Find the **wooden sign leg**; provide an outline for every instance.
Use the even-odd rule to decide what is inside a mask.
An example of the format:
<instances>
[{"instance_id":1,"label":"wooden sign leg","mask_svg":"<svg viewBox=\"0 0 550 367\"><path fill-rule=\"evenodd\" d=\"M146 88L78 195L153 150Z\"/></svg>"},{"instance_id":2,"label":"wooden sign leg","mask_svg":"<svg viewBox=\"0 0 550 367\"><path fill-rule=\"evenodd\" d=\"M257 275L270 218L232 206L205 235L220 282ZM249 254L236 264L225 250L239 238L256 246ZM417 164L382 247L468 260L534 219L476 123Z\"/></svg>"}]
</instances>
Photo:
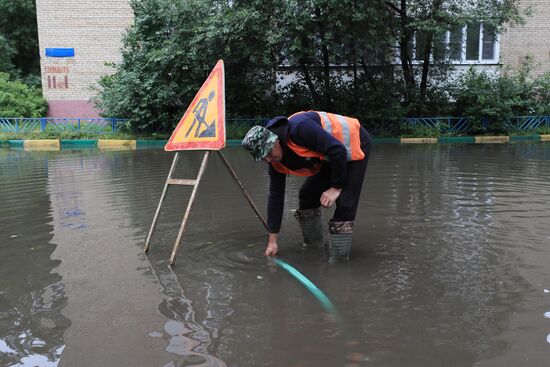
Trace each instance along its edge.
<instances>
[{"instance_id":1,"label":"wooden sign leg","mask_svg":"<svg viewBox=\"0 0 550 367\"><path fill-rule=\"evenodd\" d=\"M149 249L149 243L155 227L156 227L156 224L162 203L165 197L169 183L171 179L178 161L179 157L179 152L176 152L166 181L161 196L156 212L154 216L152 224L147 237L144 249L145 254Z\"/></svg>"},{"instance_id":2,"label":"wooden sign leg","mask_svg":"<svg viewBox=\"0 0 550 367\"><path fill-rule=\"evenodd\" d=\"M172 253L170 259L170 266L174 265L181 238L184 232L186 224L192 205L194 201L198 186L205 170L210 152L206 151L203 158L202 163L199 170L198 175L194 183L194 187L189 201L187 207L182 223L180 227L176 241L174 245Z\"/></svg>"},{"instance_id":3,"label":"wooden sign leg","mask_svg":"<svg viewBox=\"0 0 550 367\"><path fill-rule=\"evenodd\" d=\"M244 187L238 178L235 172L221 151L217 151L219 157L224 164L227 169L232 177L239 187L243 195L255 213L258 218L266 229L269 231L268 225L262 216L250 197L244 188Z\"/></svg>"}]
</instances>

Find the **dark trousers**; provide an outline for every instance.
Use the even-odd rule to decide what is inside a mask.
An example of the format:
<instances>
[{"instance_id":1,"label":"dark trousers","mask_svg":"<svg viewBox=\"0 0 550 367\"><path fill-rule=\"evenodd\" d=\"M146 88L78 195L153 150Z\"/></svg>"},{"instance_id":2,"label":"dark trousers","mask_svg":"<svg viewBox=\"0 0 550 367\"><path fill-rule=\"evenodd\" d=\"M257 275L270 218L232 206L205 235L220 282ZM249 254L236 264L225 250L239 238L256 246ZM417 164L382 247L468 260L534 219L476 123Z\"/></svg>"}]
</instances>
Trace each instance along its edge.
<instances>
[{"instance_id":1,"label":"dark trousers","mask_svg":"<svg viewBox=\"0 0 550 367\"><path fill-rule=\"evenodd\" d=\"M361 148L365 156L363 160L357 161L351 161L347 163L347 169L346 182L339 197L336 202L336 209L332 221L353 221L355 218L363 182L369 158L372 140L365 128L361 127L360 132ZM299 191L299 209L311 209L320 207L320 198L323 192L331 187L331 172L329 164L325 164L321 171L315 175L307 178Z\"/></svg>"}]
</instances>

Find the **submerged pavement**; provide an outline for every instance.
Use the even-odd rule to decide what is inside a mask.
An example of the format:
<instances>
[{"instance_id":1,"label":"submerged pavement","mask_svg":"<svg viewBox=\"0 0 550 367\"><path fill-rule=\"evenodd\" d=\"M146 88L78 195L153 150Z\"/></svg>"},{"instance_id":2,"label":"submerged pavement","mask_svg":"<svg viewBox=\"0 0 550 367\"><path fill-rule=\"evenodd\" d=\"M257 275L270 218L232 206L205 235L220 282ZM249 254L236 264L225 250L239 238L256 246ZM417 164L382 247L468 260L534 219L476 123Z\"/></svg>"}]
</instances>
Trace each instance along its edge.
<instances>
[{"instance_id":1,"label":"submerged pavement","mask_svg":"<svg viewBox=\"0 0 550 367\"><path fill-rule=\"evenodd\" d=\"M11 366L411 366L545 366L550 356L550 318L550 272L547 268L550 214L545 198L550 194L550 147L544 143L500 145L377 145L373 150L356 223L350 264L323 264L321 251L303 251L291 211L296 205L301 179L289 178L279 257L313 282L330 299L338 319L286 271L271 265L262 254L265 243L265 231L216 156L210 159L173 272L168 269L167 262L191 189L170 188L147 258L141 251L173 156L160 150L31 152L0 148L0 365ZM228 149L225 154L262 212L266 203L267 178L263 164L255 164L241 149ZM177 178L193 178L200 164L201 153L185 152L176 173ZM332 212L322 214L328 220Z\"/></svg>"}]
</instances>

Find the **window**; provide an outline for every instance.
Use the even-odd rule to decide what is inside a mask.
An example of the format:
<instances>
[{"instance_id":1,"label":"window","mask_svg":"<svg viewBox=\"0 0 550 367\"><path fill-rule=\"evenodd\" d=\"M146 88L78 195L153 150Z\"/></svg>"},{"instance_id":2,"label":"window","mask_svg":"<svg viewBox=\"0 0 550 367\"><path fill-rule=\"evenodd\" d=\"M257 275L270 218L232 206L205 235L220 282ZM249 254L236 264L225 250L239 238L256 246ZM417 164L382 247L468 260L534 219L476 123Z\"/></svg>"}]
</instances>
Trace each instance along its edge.
<instances>
[{"instance_id":1,"label":"window","mask_svg":"<svg viewBox=\"0 0 550 367\"><path fill-rule=\"evenodd\" d=\"M436 34L433 37L432 56L437 60L442 60L445 58L447 43L447 31L442 33ZM414 59L419 61L424 59L425 50L428 37L428 33L419 31L415 34L414 45Z\"/></svg>"},{"instance_id":2,"label":"window","mask_svg":"<svg viewBox=\"0 0 550 367\"><path fill-rule=\"evenodd\" d=\"M426 32L416 32L415 37L415 45L414 50L415 60L423 60L424 58L424 54L427 41L427 36L428 36Z\"/></svg>"},{"instance_id":3,"label":"window","mask_svg":"<svg viewBox=\"0 0 550 367\"><path fill-rule=\"evenodd\" d=\"M480 23L473 23L466 26L466 60L470 61L479 60L480 36Z\"/></svg>"},{"instance_id":4,"label":"window","mask_svg":"<svg viewBox=\"0 0 550 367\"><path fill-rule=\"evenodd\" d=\"M463 32L463 28L459 26L454 26L449 32L449 56L450 60L454 60L459 61L462 59L462 52Z\"/></svg>"},{"instance_id":5,"label":"window","mask_svg":"<svg viewBox=\"0 0 550 367\"><path fill-rule=\"evenodd\" d=\"M433 49L432 54L434 59L440 61L445 59L447 52L447 45L448 41L447 39L448 35L447 33L449 32L441 32L443 33L436 34L434 35L433 44Z\"/></svg>"},{"instance_id":6,"label":"window","mask_svg":"<svg viewBox=\"0 0 550 367\"><path fill-rule=\"evenodd\" d=\"M447 31L439 34L434 35L432 53L432 60L443 60L448 59L453 63L493 63L497 61L498 57L498 39L494 27L477 22L461 26L454 26ZM410 50L415 61L419 61L423 60L427 37L427 33L418 30L415 34Z\"/></svg>"},{"instance_id":7,"label":"window","mask_svg":"<svg viewBox=\"0 0 550 367\"><path fill-rule=\"evenodd\" d=\"M495 43L496 35L494 27L488 25L483 27L482 52L482 60L491 60L495 59Z\"/></svg>"}]
</instances>

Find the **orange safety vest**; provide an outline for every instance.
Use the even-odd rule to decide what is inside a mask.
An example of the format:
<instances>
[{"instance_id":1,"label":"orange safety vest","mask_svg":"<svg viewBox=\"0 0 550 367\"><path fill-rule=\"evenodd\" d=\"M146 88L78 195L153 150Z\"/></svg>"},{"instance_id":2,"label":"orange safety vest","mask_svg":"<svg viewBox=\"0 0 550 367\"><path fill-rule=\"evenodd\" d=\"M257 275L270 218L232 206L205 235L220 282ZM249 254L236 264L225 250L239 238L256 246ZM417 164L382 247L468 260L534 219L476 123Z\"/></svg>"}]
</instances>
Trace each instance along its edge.
<instances>
[{"instance_id":1,"label":"orange safety vest","mask_svg":"<svg viewBox=\"0 0 550 367\"><path fill-rule=\"evenodd\" d=\"M360 124L357 119L345 116L319 111L309 111L316 112L320 118L323 129L332 135L345 146L347 153L347 161L351 161L362 160L365 155L361 149L360 134ZM319 172L321 168L321 164L315 165L312 169L306 168L299 169L293 171L284 166L281 162L271 162L271 164L276 171L285 174L291 174L301 176L312 176ZM287 140L287 146L298 155L307 158L318 158L326 161L326 157L322 154L296 144L289 138ZM289 117L289 119L298 114L302 112L298 112Z\"/></svg>"}]
</instances>

